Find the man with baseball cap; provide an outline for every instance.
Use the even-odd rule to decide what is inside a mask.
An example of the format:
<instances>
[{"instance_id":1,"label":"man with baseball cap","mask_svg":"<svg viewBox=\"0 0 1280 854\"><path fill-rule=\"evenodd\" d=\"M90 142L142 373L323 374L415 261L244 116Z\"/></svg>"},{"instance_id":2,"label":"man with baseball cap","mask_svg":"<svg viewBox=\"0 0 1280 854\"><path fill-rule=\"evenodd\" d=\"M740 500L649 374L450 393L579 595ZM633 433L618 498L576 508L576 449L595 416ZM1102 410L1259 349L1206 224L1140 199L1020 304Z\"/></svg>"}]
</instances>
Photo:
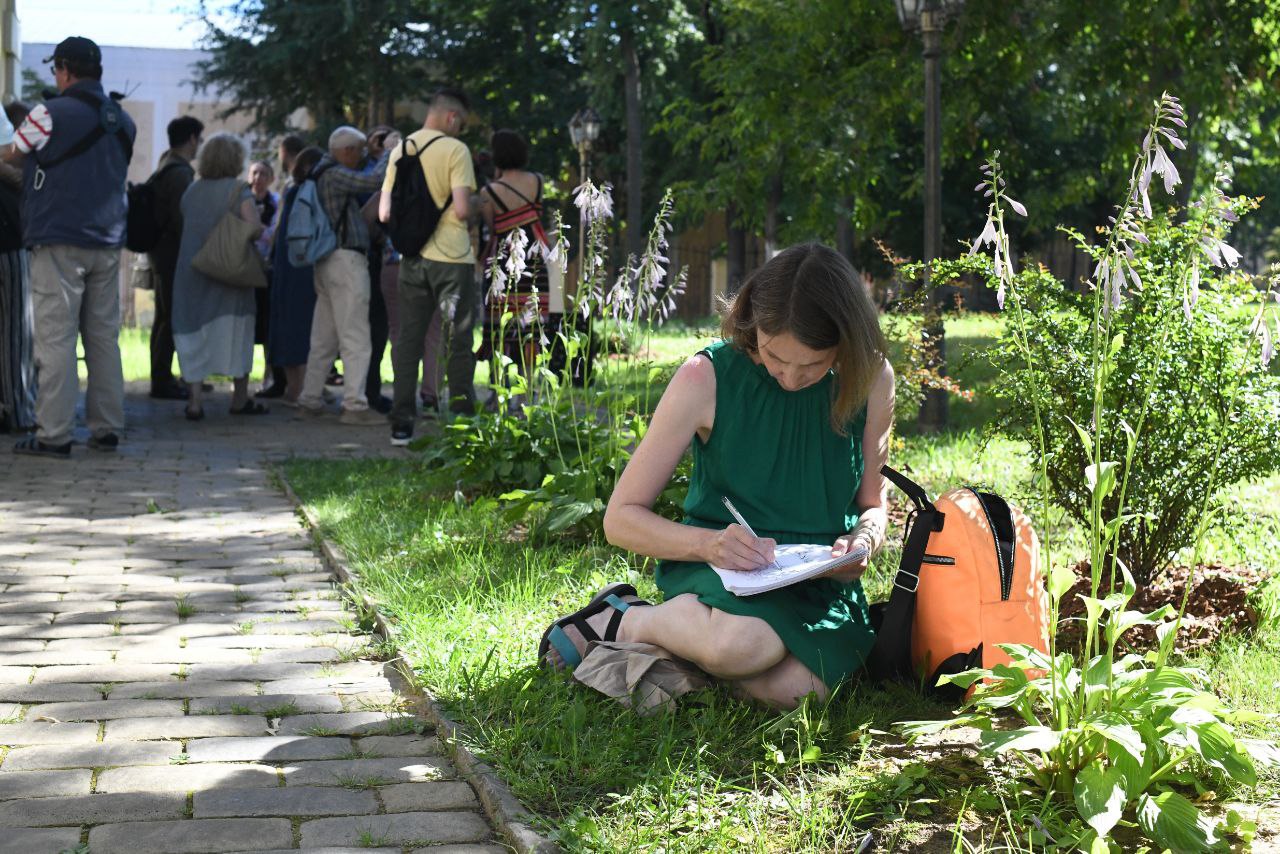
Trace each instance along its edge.
<instances>
[{"instance_id":1,"label":"man with baseball cap","mask_svg":"<svg viewBox=\"0 0 1280 854\"><path fill-rule=\"evenodd\" d=\"M89 448L104 451L116 450L123 425L123 380L118 339L120 320L118 273L127 212L126 175L136 131L133 120L102 88L102 54L97 44L83 36L64 39L44 61L50 63L59 95L34 108L17 130L11 158L23 160L24 186L22 201L23 240L30 251L30 270L35 327L34 348L37 371L36 434L15 444L14 453L69 458L79 387L76 360L77 333L83 338L88 376L86 419L90 431Z\"/></svg>"}]
</instances>

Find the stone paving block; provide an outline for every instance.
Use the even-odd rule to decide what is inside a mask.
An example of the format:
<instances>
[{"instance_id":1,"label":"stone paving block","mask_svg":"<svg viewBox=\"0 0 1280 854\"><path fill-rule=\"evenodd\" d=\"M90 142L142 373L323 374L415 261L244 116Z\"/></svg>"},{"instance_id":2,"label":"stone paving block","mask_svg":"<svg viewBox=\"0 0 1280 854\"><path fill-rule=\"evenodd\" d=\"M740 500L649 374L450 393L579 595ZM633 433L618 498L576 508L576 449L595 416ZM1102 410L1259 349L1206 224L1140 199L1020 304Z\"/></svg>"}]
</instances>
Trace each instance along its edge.
<instances>
[{"instance_id":1,"label":"stone paving block","mask_svg":"<svg viewBox=\"0 0 1280 854\"><path fill-rule=\"evenodd\" d=\"M17 771L9 773L0 773L0 800L23 798L37 798L79 795L89 797L92 770L82 769L47 771Z\"/></svg>"},{"instance_id":2,"label":"stone paving block","mask_svg":"<svg viewBox=\"0 0 1280 854\"><path fill-rule=\"evenodd\" d=\"M90 831L89 846L92 851L126 851L130 854L210 854L238 849L256 850L286 847L292 845L292 828L288 819L210 819L158 822L134 822L100 825Z\"/></svg>"},{"instance_id":3,"label":"stone paving block","mask_svg":"<svg viewBox=\"0 0 1280 854\"><path fill-rule=\"evenodd\" d=\"M247 665L255 662L249 651L236 649L198 648L181 648L174 644L157 644L132 645L121 649L115 660L120 663L175 663Z\"/></svg>"},{"instance_id":4,"label":"stone paving block","mask_svg":"<svg viewBox=\"0 0 1280 854\"><path fill-rule=\"evenodd\" d=\"M170 758L181 752L181 744L174 742L148 742L144 743L102 743L73 746L39 746L14 748L6 756L0 767L0 775L10 771L36 770L66 768L87 768L129 765L169 764Z\"/></svg>"},{"instance_id":5,"label":"stone paving block","mask_svg":"<svg viewBox=\"0 0 1280 854\"><path fill-rule=\"evenodd\" d=\"M50 623L55 615L51 612L42 612L37 614L0 614L0 626L10 630L3 633L3 636L16 636L23 637L28 636L24 630L27 626Z\"/></svg>"},{"instance_id":6,"label":"stone paving block","mask_svg":"<svg viewBox=\"0 0 1280 854\"><path fill-rule=\"evenodd\" d=\"M96 786L96 792L184 792L220 789L258 788L273 788L278 786L277 768L269 766L249 763L241 764L223 764L165 765L110 768L99 773ZM0 772L0 784L7 776Z\"/></svg>"},{"instance_id":7,"label":"stone paving block","mask_svg":"<svg viewBox=\"0 0 1280 854\"><path fill-rule=\"evenodd\" d=\"M0 613L41 613L45 612L58 614L78 612L113 612L117 609L115 602L108 600L57 600L58 594L48 592L46 601L30 600L0 602Z\"/></svg>"},{"instance_id":8,"label":"stone paving block","mask_svg":"<svg viewBox=\"0 0 1280 854\"><path fill-rule=\"evenodd\" d=\"M93 650L45 650L31 652L7 654L0 657L0 665L6 666L27 665L93 665L110 663L112 655L109 651Z\"/></svg>"},{"instance_id":9,"label":"stone paving block","mask_svg":"<svg viewBox=\"0 0 1280 854\"><path fill-rule=\"evenodd\" d=\"M101 698L101 692L92 684L48 683L44 684L0 685L0 701L27 703L81 701L97 700Z\"/></svg>"},{"instance_id":10,"label":"stone paving block","mask_svg":"<svg viewBox=\"0 0 1280 854\"><path fill-rule=\"evenodd\" d=\"M234 630L229 627L216 636L200 637L192 637L187 644L189 648L204 647L237 648L249 649L258 648L266 650L279 649L300 649L321 646L315 643L313 638L302 636L279 635L271 636L230 633ZM352 638L348 635L342 635L343 640L347 643L352 643Z\"/></svg>"},{"instance_id":11,"label":"stone paving block","mask_svg":"<svg viewBox=\"0 0 1280 854\"><path fill-rule=\"evenodd\" d=\"M301 715L288 717L281 719L278 729L279 734L309 733L313 731L322 731L326 734L349 735L372 735L404 732L404 726L414 724L414 718L410 715L379 712L354 712L350 713Z\"/></svg>"},{"instance_id":12,"label":"stone paving block","mask_svg":"<svg viewBox=\"0 0 1280 854\"><path fill-rule=\"evenodd\" d=\"M189 708L190 714L284 714L317 713L338 712L343 710L342 702L335 696L323 695L261 695L199 698L191 700Z\"/></svg>"},{"instance_id":13,"label":"stone paving block","mask_svg":"<svg viewBox=\"0 0 1280 854\"><path fill-rule=\"evenodd\" d=\"M102 624L62 625L37 625L35 621L29 621L23 625L0 625L0 638L61 639L103 637L112 635L113 631L111 626Z\"/></svg>"},{"instance_id":14,"label":"stone paving block","mask_svg":"<svg viewBox=\"0 0 1280 854\"><path fill-rule=\"evenodd\" d=\"M22 713L22 707L20 704L4 703L0 703L0 721L11 721L20 718Z\"/></svg>"},{"instance_id":15,"label":"stone paving block","mask_svg":"<svg viewBox=\"0 0 1280 854\"><path fill-rule=\"evenodd\" d=\"M187 743L187 752L194 762L254 761L279 762L295 760L331 759L352 755L351 739L331 737L311 737L299 735L195 739Z\"/></svg>"},{"instance_id":16,"label":"stone paving block","mask_svg":"<svg viewBox=\"0 0 1280 854\"><path fill-rule=\"evenodd\" d=\"M22 652L38 651L46 648L45 642L41 640L26 640L0 639L0 654Z\"/></svg>"},{"instance_id":17,"label":"stone paving block","mask_svg":"<svg viewBox=\"0 0 1280 854\"><path fill-rule=\"evenodd\" d=\"M406 844L475 842L489 840L490 828L479 816L471 812L411 812L388 815L365 816L357 818L330 818L305 821L301 827L301 846L306 847L322 845L358 845L363 838L373 839L374 844Z\"/></svg>"},{"instance_id":18,"label":"stone paving block","mask_svg":"<svg viewBox=\"0 0 1280 854\"><path fill-rule=\"evenodd\" d=\"M420 736L414 735L380 736L364 736L357 741L356 745L361 754L369 758L387 757L442 756L443 752L436 736L432 735Z\"/></svg>"},{"instance_id":19,"label":"stone paving block","mask_svg":"<svg viewBox=\"0 0 1280 854\"><path fill-rule=\"evenodd\" d=\"M378 801L371 791L357 791L328 787L292 787L271 789L251 789L197 792L194 798L194 817L198 819L217 817L317 816L333 816L371 814L378 812Z\"/></svg>"},{"instance_id":20,"label":"stone paving block","mask_svg":"<svg viewBox=\"0 0 1280 854\"><path fill-rule=\"evenodd\" d=\"M268 721L265 717L253 715L229 715L217 716L194 715L186 716L145 718L138 720L112 720L107 722L103 741L161 739L198 739L202 738L266 736L270 733Z\"/></svg>"},{"instance_id":21,"label":"stone paving block","mask_svg":"<svg viewBox=\"0 0 1280 854\"><path fill-rule=\"evenodd\" d=\"M320 670L320 666L311 664L289 663L227 665L221 664L193 665L187 674L190 679L266 681L299 678L312 677Z\"/></svg>"},{"instance_id":22,"label":"stone paving block","mask_svg":"<svg viewBox=\"0 0 1280 854\"><path fill-rule=\"evenodd\" d=\"M28 828L0 829L0 854L33 854L33 852L58 852L69 849L74 849L79 843L80 827L48 828L40 829Z\"/></svg>"},{"instance_id":23,"label":"stone paving block","mask_svg":"<svg viewBox=\"0 0 1280 854\"><path fill-rule=\"evenodd\" d=\"M62 723L40 722L48 716L43 713L43 707L36 706L28 714L28 722L8 725L0 725L0 745L14 746L19 745L67 744L96 742L98 725L90 723Z\"/></svg>"},{"instance_id":24,"label":"stone paving block","mask_svg":"<svg viewBox=\"0 0 1280 854\"><path fill-rule=\"evenodd\" d=\"M0 683L9 684L24 684L30 682L33 671L33 667L29 666L0 666Z\"/></svg>"},{"instance_id":25,"label":"stone paving block","mask_svg":"<svg viewBox=\"0 0 1280 854\"><path fill-rule=\"evenodd\" d=\"M378 792L387 813L467 809L475 809L479 806L475 793L468 783L460 781L429 782L400 784L381 787Z\"/></svg>"},{"instance_id":26,"label":"stone paving block","mask_svg":"<svg viewBox=\"0 0 1280 854\"><path fill-rule=\"evenodd\" d=\"M93 702L51 703L40 707L39 711L44 716L61 721L97 721L127 718L165 717L183 715L183 703L175 701L132 699L123 700L110 699Z\"/></svg>"},{"instance_id":27,"label":"stone paving block","mask_svg":"<svg viewBox=\"0 0 1280 854\"><path fill-rule=\"evenodd\" d=\"M332 678L303 678L262 682L262 690L267 693L279 694L360 693L391 692L393 686L385 679L353 681L339 676Z\"/></svg>"},{"instance_id":28,"label":"stone paving block","mask_svg":"<svg viewBox=\"0 0 1280 854\"><path fill-rule=\"evenodd\" d=\"M98 684L107 682L120 683L128 682L176 680L179 669L176 664L150 664L133 663L129 664L111 664L95 666L51 666L37 668L34 683L71 682Z\"/></svg>"},{"instance_id":29,"label":"stone paving block","mask_svg":"<svg viewBox=\"0 0 1280 854\"><path fill-rule=\"evenodd\" d=\"M382 758L339 760L294 763L284 768L286 784L290 786L307 785L342 785L347 782L358 781L374 784L385 784L441 780L453 778L454 773L449 763L444 759L424 757Z\"/></svg>"},{"instance_id":30,"label":"stone paving block","mask_svg":"<svg viewBox=\"0 0 1280 854\"><path fill-rule=\"evenodd\" d=\"M511 850L507 847L496 844L467 844L452 844L412 849L411 854L506 854Z\"/></svg>"},{"instance_id":31,"label":"stone paving block","mask_svg":"<svg viewBox=\"0 0 1280 854\"><path fill-rule=\"evenodd\" d=\"M186 806L185 793L165 793L96 794L91 796L38 798L0 802L0 826L46 826L76 824L93 824L131 820L158 820L183 818Z\"/></svg>"},{"instance_id":32,"label":"stone paving block","mask_svg":"<svg viewBox=\"0 0 1280 854\"><path fill-rule=\"evenodd\" d=\"M216 697L252 697L257 695L256 683L246 682L192 680L191 679L154 682L134 682L115 684L111 692L111 699L174 699Z\"/></svg>"},{"instance_id":33,"label":"stone paving block","mask_svg":"<svg viewBox=\"0 0 1280 854\"><path fill-rule=\"evenodd\" d=\"M299 648L265 649L260 650L258 657L258 663L264 664L275 663L326 663L333 662L341 658L342 654L339 650L327 647L301 647Z\"/></svg>"}]
</instances>

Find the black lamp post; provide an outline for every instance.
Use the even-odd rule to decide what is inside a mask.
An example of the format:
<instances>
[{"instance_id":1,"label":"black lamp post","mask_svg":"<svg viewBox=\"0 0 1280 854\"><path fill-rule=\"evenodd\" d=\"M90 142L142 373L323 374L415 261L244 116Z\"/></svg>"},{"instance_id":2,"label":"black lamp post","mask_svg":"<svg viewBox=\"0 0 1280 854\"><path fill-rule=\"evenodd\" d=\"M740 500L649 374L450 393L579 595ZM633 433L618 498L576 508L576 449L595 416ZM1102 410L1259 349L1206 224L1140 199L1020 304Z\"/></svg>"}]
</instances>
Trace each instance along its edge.
<instances>
[{"instance_id":1,"label":"black lamp post","mask_svg":"<svg viewBox=\"0 0 1280 854\"><path fill-rule=\"evenodd\" d=\"M588 106L576 112L569 122L570 137L579 155L580 177L580 183L585 183L589 176L590 158L591 150L599 134L601 122L599 115L592 107Z\"/></svg>"},{"instance_id":2,"label":"black lamp post","mask_svg":"<svg viewBox=\"0 0 1280 854\"><path fill-rule=\"evenodd\" d=\"M925 69L925 178L923 256L926 267L926 284L929 280L930 265L939 255L941 247L941 142L940 65L942 32L948 16L957 12L964 0L894 0L900 22L906 30L919 32L922 38ZM944 371L946 362L944 326L941 319L939 294L930 290L927 303L925 333L934 347L936 359L934 367ZM923 400L918 422L923 430L939 430L946 425L948 414L948 399L946 390L928 389Z\"/></svg>"}]
</instances>

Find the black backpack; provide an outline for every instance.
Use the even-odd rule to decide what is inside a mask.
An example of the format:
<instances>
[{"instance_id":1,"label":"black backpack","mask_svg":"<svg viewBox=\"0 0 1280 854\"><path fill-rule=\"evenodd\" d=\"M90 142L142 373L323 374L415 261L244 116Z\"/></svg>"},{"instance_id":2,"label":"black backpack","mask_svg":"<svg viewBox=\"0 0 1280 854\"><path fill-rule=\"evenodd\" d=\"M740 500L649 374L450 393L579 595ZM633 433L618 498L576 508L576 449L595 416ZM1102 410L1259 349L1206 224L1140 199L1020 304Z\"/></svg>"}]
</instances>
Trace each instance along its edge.
<instances>
[{"instance_id":1,"label":"black backpack","mask_svg":"<svg viewBox=\"0 0 1280 854\"><path fill-rule=\"evenodd\" d=\"M171 162L155 172L144 183L130 183L127 190L128 208L126 223L126 248L135 253L146 253L156 248L165 230L165 223L161 222L159 207L155 184L163 174L173 168L189 165L181 162Z\"/></svg>"},{"instance_id":2,"label":"black backpack","mask_svg":"<svg viewBox=\"0 0 1280 854\"><path fill-rule=\"evenodd\" d=\"M429 190L421 161L422 156L433 143L444 137L438 136L414 152L413 159L417 161L418 168L404 168L410 162L407 147L410 141L407 137L402 143L390 197L391 214L385 229L394 249L405 257L417 257L435 231L444 212L452 202L452 192L443 206L437 206Z\"/></svg>"}]
</instances>

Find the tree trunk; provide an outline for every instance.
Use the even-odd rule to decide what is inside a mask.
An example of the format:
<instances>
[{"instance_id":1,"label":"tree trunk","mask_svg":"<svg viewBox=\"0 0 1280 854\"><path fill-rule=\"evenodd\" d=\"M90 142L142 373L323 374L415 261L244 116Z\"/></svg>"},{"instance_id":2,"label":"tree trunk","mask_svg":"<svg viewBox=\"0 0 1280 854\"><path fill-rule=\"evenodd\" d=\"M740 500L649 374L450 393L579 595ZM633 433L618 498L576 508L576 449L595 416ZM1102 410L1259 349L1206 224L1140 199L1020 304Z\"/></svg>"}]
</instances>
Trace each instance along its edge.
<instances>
[{"instance_id":1,"label":"tree trunk","mask_svg":"<svg viewBox=\"0 0 1280 854\"><path fill-rule=\"evenodd\" d=\"M622 35L621 44L625 66L626 154L627 166L626 247L628 254L638 257L643 253L646 238L643 220L642 187L643 183L641 91L640 66L633 33L626 31Z\"/></svg>"},{"instance_id":2,"label":"tree trunk","mask_svg":"<svg viewBox=\"0 0 1280 854\"><path fill-rule=\"evenodd\" d=\"M854 200L851 195L846 194L840 196L837 203L837 215L835 233L836 250L853 264L854 259L855 236L852 219Z\"/></svg>"},{"instance_id":3,"label":"tree trunk","mask_svg":"<svg viewBox=\"0 0 1280 854\"><path fill-rule=\"evenodd\" d=\"M744 278L746 261L746 232L737 222L737 206L731 203L725 209L727 261L726 262L727 272L726 294L731 296L737 292Z\"/></svg>"},{"instance_id":4,"label":"tree trunk","mask_svg":"<svg viewBox=\"0 0 1280 854\"><path fill-rule=\"evenodd\" d=\"M768 180L766 187L766 205L764 221L765 243L765 261L769 260L780 251L779 238L779 212L783 191L781 175L781 166Z\"/></svg>"}]
</instances>

